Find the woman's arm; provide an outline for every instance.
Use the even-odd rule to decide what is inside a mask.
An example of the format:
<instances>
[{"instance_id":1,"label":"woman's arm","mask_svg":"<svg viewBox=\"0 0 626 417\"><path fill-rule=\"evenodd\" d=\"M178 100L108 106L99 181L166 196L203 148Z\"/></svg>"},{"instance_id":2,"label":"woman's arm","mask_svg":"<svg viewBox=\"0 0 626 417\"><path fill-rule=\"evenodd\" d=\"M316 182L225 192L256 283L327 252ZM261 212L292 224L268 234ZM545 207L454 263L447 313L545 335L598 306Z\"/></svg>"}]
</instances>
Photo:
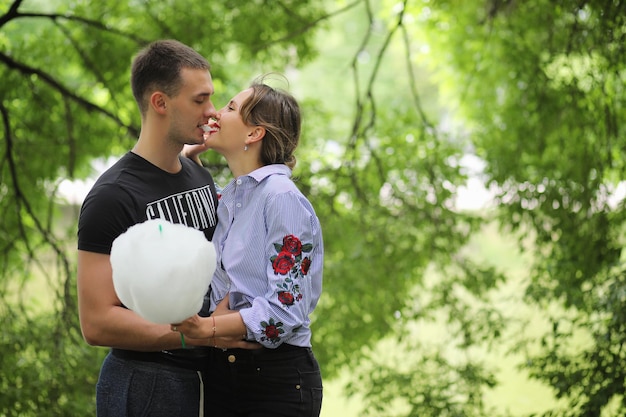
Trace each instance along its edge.
<instances>
[{"instance_id":1,"label":"woman's arm","mask_svg":"<svg viewBox=\"0 0 626 417\"><path fill-rule=\"evenodd\" d=\"M205 141L205 143L197 145L192 145L186 144L181 152L181 156L188 158L195 162L200 166L203 166L201 161L199 155L209 149L208 148Z\"/></svg>"},{"instance_id":2,"label":"woman's arm","mask_svg":"<svg viewBox=\"0 0 626 417\"><path fill-rule=\"evenodd\" d=\"M266 217L264 222L267 229L267 237L263 250L264 261L260 267L266 281L264 288L273 290L254 295L250 306L239 310L250 336L268 348L275 348L284 343L305 346L310 344L309 316L318 302L321 292L323 261L323 245L320 225L311 205L301 193L289 191L276 194L268 199L265 209Z\"/></svg>"},{"instance_id":3,"label":"woman's arm","mask_svg":"<svg viewBox=\"0 0 626 417\"><path fill-rule=\"evenodd\" d=\"M181 332L187 337L200 339L219 338L233 338L237 340L243 340L246 338L247 330L239 312L235 311L231 311L217 316L215 313L208 317L202 317L198 315L191 317L180 323L172 325L172 329Z\"/></svg>"}]
</instances>

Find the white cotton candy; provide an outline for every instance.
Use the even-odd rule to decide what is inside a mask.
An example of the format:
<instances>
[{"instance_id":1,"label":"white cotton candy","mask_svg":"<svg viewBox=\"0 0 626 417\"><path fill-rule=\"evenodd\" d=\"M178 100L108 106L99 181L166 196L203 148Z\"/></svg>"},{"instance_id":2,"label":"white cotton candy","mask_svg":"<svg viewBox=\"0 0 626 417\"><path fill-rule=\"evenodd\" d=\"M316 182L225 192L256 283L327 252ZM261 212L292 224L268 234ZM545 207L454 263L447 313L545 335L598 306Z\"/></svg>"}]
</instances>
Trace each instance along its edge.
<instances>
[{"instance_id":1,"label":"white cotton candy","mask_svg":"<svg viewBox=\"0 0 626 417\"><path fill-rule=\"evenodd\" d=\"M110 257L113 274L113 284L120 301L128 308L151 322L162 324L178 323L198 313L202 307L203 301L216 267L216 257L214 245L205 238L204 233L193 228L159 219L153 219L133 226L113 241Z\"/></svg>"}]
</instances>

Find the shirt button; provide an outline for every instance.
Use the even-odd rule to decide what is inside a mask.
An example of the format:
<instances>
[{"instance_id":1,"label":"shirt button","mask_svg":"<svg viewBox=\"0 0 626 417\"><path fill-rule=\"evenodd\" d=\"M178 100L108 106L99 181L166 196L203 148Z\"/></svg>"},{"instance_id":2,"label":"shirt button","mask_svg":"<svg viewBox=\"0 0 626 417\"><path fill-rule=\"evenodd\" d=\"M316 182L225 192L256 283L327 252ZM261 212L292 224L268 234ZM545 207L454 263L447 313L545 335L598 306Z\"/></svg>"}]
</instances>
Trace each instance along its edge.
<instances>
[{"instance_id":1,"label":"shirt button","mask_svg":"<svg viewBox=\"0 0 626 417\"><path fill-rule=\"evenodd\" d=\"M242 204L241 203L237 203L236 206L237 208L241 208Z\"/></svg>"},{"instance_id":2,"label":"shirt button","mask_svg":"<svg viewBox=\"0 0 626 417\"><path fill-rule=\"evenodd\" d=\"M233 356L232 354L227 357L229 358L227 358L230 363L232 363L236 362L236 358L234 354Z\"/></svg>"},{"instance_id":3,"label":"shirt button","mask_svg":"<svg viewBox=\"0 0 626 417\"><path fill-rule=\"evenodd\" d=\"M301 388L301 387L299 384L294 387L298 390L302 389Z\"/></svg>"},{"instance_id":4,"label":"shirt button","mask_svg":"<svg viewBox=\"0 0 626 417\"><path fill-rule=\"evenodd\" d=\"M237 185L241 185L242 184L242 180L241 179L237 179L236 183Z\"/></svg>"}]
</instances>

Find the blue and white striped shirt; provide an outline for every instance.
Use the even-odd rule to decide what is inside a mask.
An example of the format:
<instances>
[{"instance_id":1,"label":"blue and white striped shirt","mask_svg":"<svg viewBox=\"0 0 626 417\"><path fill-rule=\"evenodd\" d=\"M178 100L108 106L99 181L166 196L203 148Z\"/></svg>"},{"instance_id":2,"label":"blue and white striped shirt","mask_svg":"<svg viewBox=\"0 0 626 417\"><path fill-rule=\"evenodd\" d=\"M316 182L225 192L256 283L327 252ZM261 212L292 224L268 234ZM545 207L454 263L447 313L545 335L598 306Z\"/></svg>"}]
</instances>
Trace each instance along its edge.
<instances>
[{"instance_id":1,"label":"blue and white striped shirt","mask_svg":"<svg viewBox=\"0 0 626 417\"><path fill-rule=\"evenodd\" d=\"M217 254L217 268L212 280L211 304L212 309L230 292L230 309L239 310L247 329L248 340L255 340L269 348L274 348L283 343L299 346L311 347L310 315L317 304L322 291L323 259L323 244L321 226L312 206L291 180L291 170L284 164L276 164L262 167L248 174L232 180L222 191L218 209L218 223L213 239Z\"/></svg>"}]
</instances>

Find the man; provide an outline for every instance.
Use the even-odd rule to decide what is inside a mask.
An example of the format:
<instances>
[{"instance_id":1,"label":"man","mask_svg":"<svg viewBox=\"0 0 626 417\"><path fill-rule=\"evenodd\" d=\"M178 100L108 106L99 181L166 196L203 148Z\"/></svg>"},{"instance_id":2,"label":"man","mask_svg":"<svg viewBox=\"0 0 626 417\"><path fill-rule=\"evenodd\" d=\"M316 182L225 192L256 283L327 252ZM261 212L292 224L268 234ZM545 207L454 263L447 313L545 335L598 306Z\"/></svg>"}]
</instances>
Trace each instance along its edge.
<instances>
[{"instance_id":1,"label":"man","mask_svg":"<svg viewBox=\"0 0 626 417\"><path fill-rule=\"evenodd\" d=\"M112 347L101 368L96 395L98 417L118 417L142 415L170 417L204 416L202 370L205 370L208 340L186 339L187 349L183 349L179 333L170 331L170 325L158 325L145 320L123 306L114 290L110 254L113 240L133 225L152 218L159 218L193 227L204 232L207 239L211 239L217 222L215 209L217 200L214 182L208 171L179 155L185 144L200 144L204 143L202 126L217 113L211 100L214 90L208 61L191 48L175 40L163 40L152 43L138 53L133 62L131 72L131 87L141 114L141 132L136 145L98 179L86 198L81 209L78 230L78 300L81 329L85 340L90 345ZM194 204L198 199L185 197L199 192L209 196L211 204ZM238 341L231 341L232 346L239 346Z\"/></svg>"}]
</instances>

